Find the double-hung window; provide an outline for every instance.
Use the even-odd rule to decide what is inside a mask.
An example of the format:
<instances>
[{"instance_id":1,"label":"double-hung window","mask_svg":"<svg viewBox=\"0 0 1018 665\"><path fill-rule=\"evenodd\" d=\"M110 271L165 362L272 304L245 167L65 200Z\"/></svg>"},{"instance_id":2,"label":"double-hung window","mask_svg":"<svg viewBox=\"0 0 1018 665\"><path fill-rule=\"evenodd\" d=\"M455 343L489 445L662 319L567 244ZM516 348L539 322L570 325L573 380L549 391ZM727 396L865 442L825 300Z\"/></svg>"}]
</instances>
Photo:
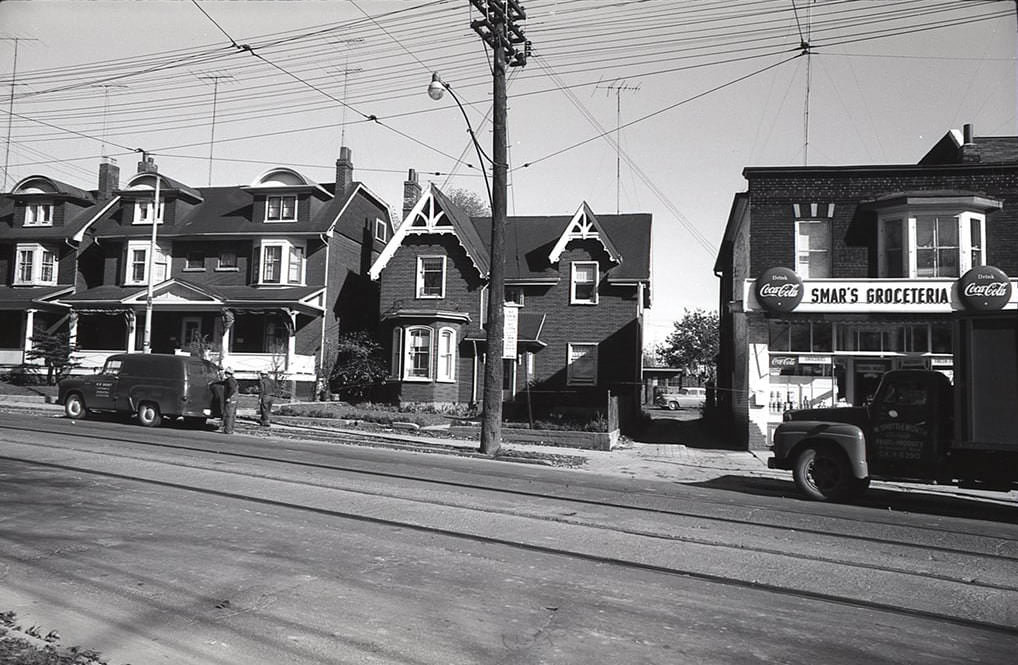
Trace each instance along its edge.
<instances>
[{"instance_id":1,"label":"double-hung window","mask_svg":"<svg viewBox=\"0 0 1018 665\"><path fill-rule=\"evenodd\" d=\"M597 384L598 345L594 343L568 343L567 385L592 386Z\"/></svg>"},{"instance_id":2,"label":"double-hung window","mask_svg":"<svg viewBox=\"0 0 1018 665\"><path fill-rule=\"evenodd\" d=\"M571 267L571 281L570 304L597 304L598 300L597 286L598 278L598 262L572 262Z\"/></svg>"},{"instance_id":3,"label":"double-hung window","mask_svg":"<svg viewBox=\"0 0 1018 665\"><path fill-rule=\"evenodd\" d=\"M51 285L56 284L56 257L54 252L38 244L18 244L16 250L15 285Z\"/></svg>"},{"instance_id":4,"label":"double-hung window","mask_svg":"<svg viewBox=\"0 0 1018 665\"><path fill-rule=\"evenodd\" d=\"M829 220L796 220L796 271L802 278L829 278L831 274L831 226Z\"/></svg>"},{"instance_id":5,"label":"double-hung window","mask_svg":"<svg viewBox=\"0 0 1018 665\"><path fill-rule=\"evenodd\" d=\"M154 201L150 200L140 200L135 203L135 210L133 224L152 224L155 210ZM159 208L158 223L163 224L165 216L165 202L160 199Z\"/></svg>"},{"instance_id":6,"label":"double-hung window","mask_svg":"<svg viewBox=\"0 0 1018 665\"><path fill-rule=\"evenodd\" d=\"M142 285L148 283L148 276L150 240L134 240L128 242L126 254L126 262L124 282L127 285ZM167 257L162 248L157 245L153 263L155 268L154 283L167 279Z\"/></svg>"},{"instance_id":7,"label":"double-hung window","mask_svg":"<svg viewBox=\"0 0 1018 665\"><path fill-rule=\"evenodd\" d=\"M266 221L295 221L297 218L297 197L293 195L279 195L275 196L268 196L266 203Z\"/></svg>"},{"instance_id":8,"label":"double-hung window","mask_svg":"<svg viewBox=\"0 0 1018 665\"><path fill-rule=\"evenodd\" d=\"M950 216L920 215L915 219L916 239L916 277L956 277L960 276L959 245L959 223L957 218Z\"/></svg>"},{"instance_id":9,"label":"double-hung window","mask_svg":"<svg viewBox=\"0 0 1018 665\"><path fill-rule=\"evenodd\" d=\"M185 260L184 270L189 271L201 271L205 269L205 253L201 250L189 250L186 255Z\"/></svg>"},{"instance_id":10,"label":"double-hung window","mask_svg":"<svg viewBox=\"0 0 1018 665\"><path fill-rule=\"evenodd\" d=\"M431 298L440 299L445 297L446 256L420 256L417 260L416 298Z\"/></svg>"},{"instance_id":11,"label":"double-hung window","mask_svg":"<svg viewBox=\"0 0 1018 665\"><path fill-rule=\"evenodd\" d=\"M259 284L303 284L305 277L305 249L303 245L297 245L285 240L264 240L256 248L256 254L259 258Z\"/></svg>"},{"instance_id":12,"label":"double-hung window","mask_svg":"<svg viewBox=\"0 0 1018 665\"><path fill-rule=\"evenodd\" d=\"M405 379L431 380L431 349L432 329L427 327L408 328L407 335L407 359L405 375Z\"/></svg>"},{"instance_id":13,"label":"double-hung window","mask_svg":"<svg viewBox=\"0 0 1018 665\"><path fill-rule=\"evenodd\" d=\"M24 226L52 226L53 220L53 204L27 204L25 212L25 217Z\"/></svg>"},{"instance_id":14,"label":"double-hung window","mask_svg":"<svg viewBox=\"0 0 1018 665\"><path fill-rule=\"evenodd\" d=\"M438 334L437 367L436 381L443 382L455 382L456 345L456 331L451 328L445 327L440 329Z\"/></svg>"}]
</instances>

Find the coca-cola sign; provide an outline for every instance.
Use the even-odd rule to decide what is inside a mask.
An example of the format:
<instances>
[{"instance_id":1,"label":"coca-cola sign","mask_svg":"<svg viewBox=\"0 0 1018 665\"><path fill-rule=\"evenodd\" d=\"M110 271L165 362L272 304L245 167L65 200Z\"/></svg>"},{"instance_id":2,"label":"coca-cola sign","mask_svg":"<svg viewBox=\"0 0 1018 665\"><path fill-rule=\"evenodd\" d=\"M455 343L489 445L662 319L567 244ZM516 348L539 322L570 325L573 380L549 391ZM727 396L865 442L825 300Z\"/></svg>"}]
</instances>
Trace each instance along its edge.
<instances>
[{"instance_id":1,"label":"coca-cola sign","mask_svg":"<svg viewBox=\"0 0 1018 665\"><path fill-rule=\"evenodd\" d=\"M756 297L761 306L770 311L777 312L788 312L794 310L802 300L804 292L802 280L792 269L781 267L775 267L765 271L756 281Z\"/></svg>"},{"instance_id":2,"label":"coca-cola sign","mask_svg":"<svg viewBox=\"0 0 1018 665\"><path fill-rule=\"evenodd\" d=\"M1001 269L991 266L978 266L965 273L958 281L958 293L961 300L967 308L975 310L995 310L1003 308L1010 300L1012 292L1012 286L1009 278Z\"/></svg>"}]
</instances>

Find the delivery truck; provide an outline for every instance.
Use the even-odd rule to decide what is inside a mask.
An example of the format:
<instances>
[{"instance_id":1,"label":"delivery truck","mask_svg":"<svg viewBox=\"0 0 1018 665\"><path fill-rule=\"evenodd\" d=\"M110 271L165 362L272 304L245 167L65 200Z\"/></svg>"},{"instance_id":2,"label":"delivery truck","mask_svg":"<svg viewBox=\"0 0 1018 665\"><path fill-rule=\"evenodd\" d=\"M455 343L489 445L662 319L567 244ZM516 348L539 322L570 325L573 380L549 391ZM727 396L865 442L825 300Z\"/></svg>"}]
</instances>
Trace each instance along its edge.
<instances>
[{"instance_id":1,"label":"delivery truck","mask_svg":"<svg viewBox=\"0 0 1018 665\"><path fill-rule=\"evenodd\" d=\"M796 486L810 498L823 501L849 501L864 492L872 479L953 485L1003 491L1018 489L1018 311L970 314L955 315L953 383L946 374L935 370L896 370L885 373L872 399L864 406L854 407L789 410L774 433L768 467L792 471Z\"/></svg>"}]
</instances>

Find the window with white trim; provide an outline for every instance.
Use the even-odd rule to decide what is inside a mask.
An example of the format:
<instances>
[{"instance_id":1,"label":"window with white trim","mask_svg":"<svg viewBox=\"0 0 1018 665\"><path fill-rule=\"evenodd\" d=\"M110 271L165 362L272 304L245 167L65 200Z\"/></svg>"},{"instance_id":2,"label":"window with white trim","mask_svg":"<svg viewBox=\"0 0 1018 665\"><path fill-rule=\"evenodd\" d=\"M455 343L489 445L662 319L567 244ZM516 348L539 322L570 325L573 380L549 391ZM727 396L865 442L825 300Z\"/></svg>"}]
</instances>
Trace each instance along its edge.
<instances>
[{"instance_id":1,"label":"window with white trim","mask_svg":"<svg viewBox=\"0 0 1018 665\"><path fill-rule=\"evenodd\" d=\"M150 247L150 240L133 240L128 242L126 252L124 285L148 285L148 255ZM168 259L166 251L157 244L154 259L155 277L153 281L157 283L166 279L168 272Z\"/></svg>"},{"instance_id":2,"label":"window with white trim","mask_svg":"<svg viewBox=\"0 0 1018 665\"><path fill-rule=\"evenodd\" d=\"M152 224L154 209L154 200L140 200L135 202L135 208L132 224ZM161 199L159 206L159 213L158 224L162 224L165 219L165 201Z\"/></svg>"},{"instance_id":3,"label":"window with white trim","mask_svg":"<svg viewBox=\"0 0 1018 665\"><path fill-rule=\"evenodd\" d=\"M25 212L24 226L52 226L54 205L50 204L27 204Z\"/></svg>"},{"instance_id":4,"label":"window with white trim","mask_svg":"<svg viewBox=\"0 0 1018 665\"><path fill-rule=\"evenodd\" d=\"M274 196L267 196L266 205L266 221L296 221L297 217L297 197L294 195L278 195Z\"/></svg>"},{"instance_id":5,"label":"window with white trim","mask_svg":"<svg viewBox=\"0 0 1018 665\"><path fill-rule=\"evenodd\" d=\"M293 243L287 240L261 240L255 248L259 268L258 279L258 284L289 284L300 285L304 283L306 266L304 246Z\"/></svg>"},{"instance_id":6,"label":"window with white trim","mask_svg":"<svg viewBox=\"0 0 1018 665\"><path fill-rule=\"evenodd\" d=\"M832 241L830 220L796 220L796 271L802 278L831 278L831 249Z\"/></svg>"},{"instance_id":7,"label":"window with white trim","mask_svg":"<svg viewBox=\"0 0 1018 665\"><path fill-rule=\"evenodd\" d=\"M374 224L374 236L376 240L383 242L387 242L387 226L384 220L376 218Z\"/></svg>"},{"instance_id":8,"label":"window with white trim","mask_svg":"<svg viewBox=\"0 0 1018 665\"><path fill-rule=\"evenodd\" d=\"M400 378L402 375L403 361L403 341L404 330L399 327L394 327L392 335L392 350L390 374L393 378Z\"/></svg>"},{"instance_id":9,"label":"window with white trim","mask_svg":"<svg viewBox=\"0 0 1018 665\"><path fill-rule=\"evenodd\" d=\"M205 254L203 250L197 249L199 250L189 250L186 255L185 260L184 270L189 271L204 271L205 267Z\"/></svg>"},{"instance_id":10,"label":"window with white trim","mask_svg":"<svg viewBox=\"0 0 1018 665\"><path fill-rule=\"evenodd\" d=\"M57 284L56 256L54 252L38 244L18 244L15 251L16 261L14 285L53 285Z\"/></svg>"},{"instance_id":11,"label":"window with white trim","mask_svg":"<svg viewBox=\"0 0 1018 665\"><path fill-rule=\"evenodd\" d=\"M441 382L455 382L456 374L456 332L453 328L443 327L438 332L437 366L436 381Z\"/></svg>"},{"instance_id":12,"label":"window with white trim","mask_svg":"<svg viewBox=\"0 0 1018 665\"><path fill-rule=\"evenodd\" d=\"M404 380L431 380L431 350L432 330L428 327L414 327L407 329L406 345L407 357L404 376Z\"/></svg>"},{"instance_id":13,"label":"window with white trim","mask_svg":"<svg viewBox=\"0 0 1018 665\"><path fill-rule=\"evenodd\" d=\"M571 267L571 281L570 304L597 304L598 300L597 286L598 276L598 262L572 262Z\"/></svg>"},{"instance_id":14,"label":"window with white trim","mask_svg":"<svg viewBox=\"0 0 1018 665\"><path fill-rule=\"evenodd\" d=\"M445 297L446 261L446 256L418 256L417 261L416 298L431 298L440 299Z\"/></svg>"},{"instance_id":15,"label":"window with white trim","mask_svg":"<svg viewBox=\"0 0 1018 665\"><path fill-rule=\"evenodd\" d=\"M567 385L597 385L598 346L596 343L570 343L568 347L567 370Z\"/></svg>"},{"instance_id":16,"label":"window with white trim","mask_svg":"<svg viewBox=\"0 0 1018 665\"><path fill-rule=\"evenodd\" d=\"M958 277L974 267L986 264L986 216L982 213L969 211L939 212L888 215L878 218L878 275L884 278L951 278Z\"/></svg>"},{"instance_id":17,"label":"window with white trim","mask_svg":"<svg viewBox=\"0 0 1018 665\"><path fill-rule=\"evenodd\" d=\"M217 270L238 270L237 252L230 250L224 250L219 253L217 268Z\"/></svg>"}]
</instances>

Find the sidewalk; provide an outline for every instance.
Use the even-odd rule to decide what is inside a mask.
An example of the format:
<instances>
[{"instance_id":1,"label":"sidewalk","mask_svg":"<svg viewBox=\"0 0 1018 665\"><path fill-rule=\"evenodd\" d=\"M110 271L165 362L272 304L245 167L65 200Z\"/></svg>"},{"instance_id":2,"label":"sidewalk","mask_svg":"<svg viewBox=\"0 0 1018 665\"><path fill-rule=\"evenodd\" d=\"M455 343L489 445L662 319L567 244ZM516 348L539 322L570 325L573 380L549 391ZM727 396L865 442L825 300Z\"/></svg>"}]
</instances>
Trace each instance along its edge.
<instances>
[{"instance_id":1,"label":"sidewalk","mask_svg":"<svg viewBox=\"0 0 1018 665\"><path fill-rule=\"evenodd\" d=\"M670 443L653 443L626 441L622 446L606 451L516 443L502 443L500 458L509 461L545 464L575 471L617 476L638 480L661 481L686 484L712 484L719 486L734 479L760 478L784 481L792 494L791 472L767 469L768 451L744 451L709 449L684 445L681 441ZM323 421L321 429L364 437L364 445L419 452L481 457L476 440L418 434L393 430L383 431L338 427ZM1018 502L1018 491L1003 493L947 486L875 481L872 487L918 493L926 493L976 499L1013 506ZM46 403L43 397L0 396L0 407L27 411L40 416L59 416L63 410L59 405ZM272 436L273 432L294 434L307 428L286 425L287 417L276 417L270 430L242 427L237 435ZM238 411L238 423L243 426L257 423L257 409L241 407Z\"/></svg>"}]
</instances>

